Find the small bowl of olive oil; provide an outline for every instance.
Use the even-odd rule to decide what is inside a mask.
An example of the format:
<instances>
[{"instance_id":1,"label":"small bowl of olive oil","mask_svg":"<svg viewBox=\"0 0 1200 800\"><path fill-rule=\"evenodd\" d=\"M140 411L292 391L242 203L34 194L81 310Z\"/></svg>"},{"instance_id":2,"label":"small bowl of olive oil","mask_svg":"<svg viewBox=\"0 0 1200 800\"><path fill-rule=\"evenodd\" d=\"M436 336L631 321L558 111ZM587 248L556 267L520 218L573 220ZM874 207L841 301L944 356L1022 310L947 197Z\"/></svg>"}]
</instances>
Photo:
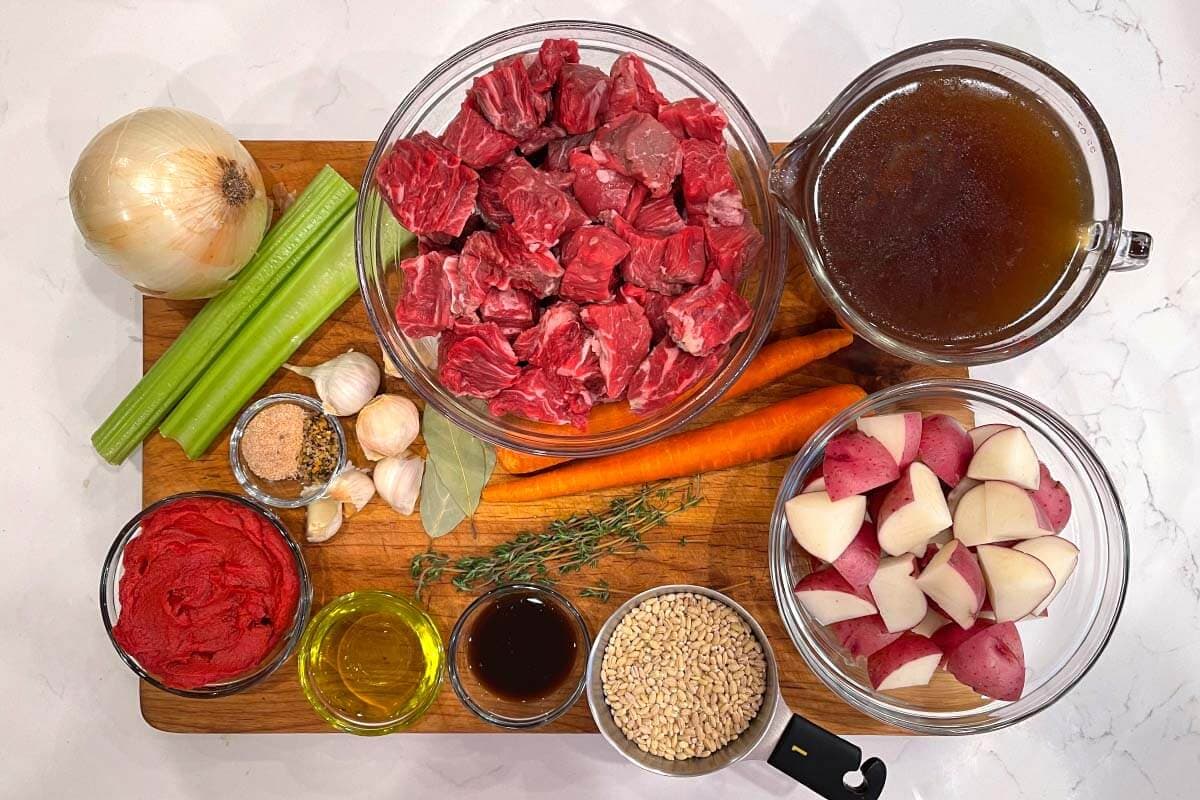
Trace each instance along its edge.
<instances>
[{"instance_id":1,"label":"small bowl of olive oil","mask_svg":"<svg viewBox=\"0 0 1200 800\"><path fill-rule=\"evenodd\" d=\"M431 617L414 601L385 591L359 591L346 594L325 605L311 620L298 646L298 668L301 685L307 699L322 718L339 730L362 735L380 735L405 729L420 719L434 701L442 683L445 652L441 636Z\"/></svg>"}]
</instances>

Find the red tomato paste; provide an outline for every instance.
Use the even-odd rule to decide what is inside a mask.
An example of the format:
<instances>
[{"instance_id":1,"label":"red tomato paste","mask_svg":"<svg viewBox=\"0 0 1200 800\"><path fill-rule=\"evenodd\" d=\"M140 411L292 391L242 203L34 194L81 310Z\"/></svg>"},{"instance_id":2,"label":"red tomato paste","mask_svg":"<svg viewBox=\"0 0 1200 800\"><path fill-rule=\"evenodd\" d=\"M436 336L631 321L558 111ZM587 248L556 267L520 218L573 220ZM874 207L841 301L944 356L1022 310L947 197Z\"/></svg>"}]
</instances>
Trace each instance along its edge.
<instances>
[{"instance_id":1,"label":"red tomato paste","mask_svg":"<svg viewBox=\"0 0 1200 800\"><path fill-rule=\"evenodd\" d=\"M173 688L190 689L235 678L260 664L290 629L299 597L299 577L291 550L267 518L233 501L216 498L187 498L164 506L143 518L142 532L126 545L119 588L120 614L113 632L117 642L149 672Z\"/></svg>"}]
</instances>

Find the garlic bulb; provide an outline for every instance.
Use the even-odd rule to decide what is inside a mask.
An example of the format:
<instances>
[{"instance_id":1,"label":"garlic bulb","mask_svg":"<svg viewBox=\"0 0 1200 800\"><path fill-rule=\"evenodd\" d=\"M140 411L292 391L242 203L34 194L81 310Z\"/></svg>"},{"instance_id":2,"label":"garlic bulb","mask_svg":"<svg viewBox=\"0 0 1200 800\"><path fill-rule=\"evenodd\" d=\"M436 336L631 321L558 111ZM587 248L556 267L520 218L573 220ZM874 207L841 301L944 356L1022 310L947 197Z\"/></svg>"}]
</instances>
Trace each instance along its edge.
<instances>
[{"instance_id":1,"label":"garlic bulb","mask_svg":"<svg viewBox=\"0 0 1200 800\"><path fill-rule=\"evenodd\" d=\"M381 378L379 369L373 359L362 353L349 351L313 367L304 367L285 364L286 369L312 380L318 396L322 401L324 410L336 416L349 416L359 412L378 390Z\"/></svg>"},{"instance_id":2,"label":"garlic bulb","mask_svg":"<svg viewBox=\"0 0 1200 800\"><path fill-rule=\"evenodd\" d=\"M340 528L343 520L343 504L337 500L327 497L323 497L308 504L306 511L306 528L305 537L308 542L317 543L326 541L334 536Z\"/></svg>"},{"instance_id":3,"label":"garlic bulb","mask_svg":"<svg viewBox=\"0 0 1200 800\"><path fill-rule=\"evenodd\" d=\"M347 519L362 510L375 494L375 484L368 473L353 466L348 466L332 481L323 498L336 501L341 504L343 516Z\"/></svg>"},{"instance_id":4,"label":"garlic bulb","mask_svg":"<svg viewBox=\"0 0 1200 800\"><path fill-rule=\"evenodd\" d=\"M374 468L374 484L381 498L400 514L409 515L413 513L418 499L425 464L424 460L416 457L402 457L392 456L379 461Z\"/></svg>"},{"instance_id":5,"label":"garlic bulb","mask_svg":"<svg viewBox=\"0 0 1200 800\"><path fill-rule=\"evenodd\" d=\"M73 216L89 250L146 294L178 299L211 297L220 292L255 253L270 222L271 208L258 167L239 141L211 120L180 108L147 108L132 113L103 128L84 149L71 174L69 196Z\"/></svg>"},{"instance_id":6,"label":"garlic bulb","mask_svg":"<svg viewBox=\"0 0 1200 800\"><path fill-rule=\"evenodd\" d=\"M356 420L356 435L366 457L374 461L387 457L400 455L412 444L421 429L418 409L413 402L399 395L384 394L374 398L362 408Z\"/></svg>"}]
</instances>

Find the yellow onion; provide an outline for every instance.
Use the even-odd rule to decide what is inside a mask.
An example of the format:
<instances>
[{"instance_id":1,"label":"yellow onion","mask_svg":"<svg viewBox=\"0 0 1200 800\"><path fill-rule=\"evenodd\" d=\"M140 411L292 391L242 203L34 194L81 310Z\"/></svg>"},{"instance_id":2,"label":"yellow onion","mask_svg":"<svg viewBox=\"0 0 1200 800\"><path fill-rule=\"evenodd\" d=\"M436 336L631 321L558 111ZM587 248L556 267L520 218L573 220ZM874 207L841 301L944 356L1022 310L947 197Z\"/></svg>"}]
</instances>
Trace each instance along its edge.
<instances>
[{"instance_id":1,"label":"yellow onion","mask_svg":"<svg viewBox=\"0 0 1200 800\"><path fill-rule=\"evenodd\" d=\"M74 218L89 250L145 294L178 299L210 297L220 292L253 256L269 224L271 208L258 167L239 141L213 122L197 114L175 108L148 108L131 113L102 129L84 149L71 175L69 196Z\"/></svg>"}]
</instances>

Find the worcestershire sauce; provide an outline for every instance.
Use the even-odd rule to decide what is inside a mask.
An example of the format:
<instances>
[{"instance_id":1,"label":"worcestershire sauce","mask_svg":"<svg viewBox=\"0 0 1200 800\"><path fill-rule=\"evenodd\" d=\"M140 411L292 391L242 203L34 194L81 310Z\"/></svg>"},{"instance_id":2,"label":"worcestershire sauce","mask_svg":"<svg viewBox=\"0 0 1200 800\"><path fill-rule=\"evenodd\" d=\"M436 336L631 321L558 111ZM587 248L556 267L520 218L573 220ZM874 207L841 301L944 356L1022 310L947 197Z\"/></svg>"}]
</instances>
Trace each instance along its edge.
<instances>
[{"instance_id":1,"label":"worcestershire sauce","mask_svg":"<svg viewBox=\"0 0 1200 800\"><path fill-rule=\"evenodd\" d=\"M981 344L999 340L1018 331L1055 303L1078 267L1077 252L1085 243L1092 194L1081 152L1066 122L1042 97L1007 77L977 67L929 67L886 81L848 112L854 118L830 150L816 178L816 243L831 279L850 306L895 338L935 344Z\"/></svg>"},{"instance_id":2,"label":"worcestershire sauce","mask_svg":"<svg viewBox=\"0 0 1200 800\"><path fill-rule=\"evenodd\" d=\"M519 702L543 698L560 686L572 671L579 646L575 627L562 610L534 595L513 594L501 597L480 612L471 629L467 647L467 656L471 671L484 687L498 697Z\"/></svg>"}]
</instances>

